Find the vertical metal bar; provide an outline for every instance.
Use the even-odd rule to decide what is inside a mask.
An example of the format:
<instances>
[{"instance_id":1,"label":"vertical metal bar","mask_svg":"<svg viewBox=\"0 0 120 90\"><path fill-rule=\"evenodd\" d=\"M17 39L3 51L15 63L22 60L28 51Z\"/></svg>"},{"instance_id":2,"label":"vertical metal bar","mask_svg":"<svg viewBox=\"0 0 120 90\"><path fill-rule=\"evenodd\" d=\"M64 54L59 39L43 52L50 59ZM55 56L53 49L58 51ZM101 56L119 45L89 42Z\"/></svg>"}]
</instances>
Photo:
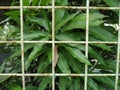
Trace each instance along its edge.
<instances>
[{"instance_id":1,"label":"vertical metal bar","mask_svg":"<svg viewBox=\"0 0 120 90\"><path fill-rule=\"evenodd\" d=\"M86 58L88 58L88 48L89 34L89 0L87 0L86 5L87 9L86 10L86 41L85 54ZM88 75L88 65L85 65L85 77L84 90L87 90L87 82L88 78L87 73Z\"/></svg>"},{"instance_id":2,"label":"vertical metal bar","mask_svg":"<svg viewBox=\"0 0 120 90\"><path fill-rule=\"evenodd\" d=\"M115 86L115 90L118 90L118 86L119 76L119 68L120 56L120 8L119 9L119 24L118 37L118 41L117 54L117 59L116 72L116 77ZM119 5L120 6L120 2Z\"/></svg>"},{"instance_id":3,"label":"vertical metal bar","mask_svg":"<svg viewBox=\"0 0 120 90\"><path fill-rule=\"evenodd\" d=\"M23 8L22 4L23 6L22 2L24 1L20 0L20 23L21 37L21 60L22 64L21 62L22 66L22 82L23 90L25 90L25 76L24 73L25 75L24 68L24 43L23 30Z\"/></svg>"},{"instance_id":4,"label":"vertical metal bar","mask_svg":"<svg viewBox=\"0 0 120 90\"><path fill-rule=\"evenodd\" d=\"M55 2L56 1L52 0L52 90L55 90L55 69L54 64L55 58L54 60L55 51L54 53L55 43L55 10L54 6Z\"/></svg>"}]
</instances>

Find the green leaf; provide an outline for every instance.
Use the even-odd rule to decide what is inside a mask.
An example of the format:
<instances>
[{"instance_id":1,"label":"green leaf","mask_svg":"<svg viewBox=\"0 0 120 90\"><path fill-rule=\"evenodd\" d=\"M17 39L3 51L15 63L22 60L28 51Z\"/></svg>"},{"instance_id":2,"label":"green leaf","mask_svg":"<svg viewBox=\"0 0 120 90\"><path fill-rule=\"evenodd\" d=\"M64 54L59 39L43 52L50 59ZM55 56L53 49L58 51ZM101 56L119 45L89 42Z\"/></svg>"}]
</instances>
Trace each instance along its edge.
<instances>
[{"instance_id":1,"label":"green leaf","mask_svg":"<svg viewBox=\"0 0 120 90\"><path fill-rule=\"evenodd\" d=\"M64 52L60 52L62 53L59 53L59 58L57 64L59 68L63 73L67 73L67 74L71 73L67 60L64 55Z\"/></svg>"},{"instance_id":2,"label":"green leaf","mask_svg":"<svg viewBox=\"0 0 120 90\"><path fill-rule=\"evenodd\" d=\"M92 21L101 19L105 17L106 17L106 16L100 13L89 13L89 21ZM86 13L85 13L78 15L72 19L72 22L83 21L87 20L86 19Z\"/></svg>"},{"instance_id":3,"label":"green leaf","mask_svg":"<svg viewBox=\"0 0 120 90\"><path fill-rule=\"evenodd\" d=\"M69 30L80 28L84 28L82 29L86 28L86 14L81 14L77 16L72 19L70 24L65 27L64 30L64 31ZM97 26L101 24L102 22L103 24L103 20L100 20L105 17L105 15L98 13L90 13L89 20L89 26Z\"/></svg>"},{"instance_id":4,"label":"green leaf","mask_svg":"<svg viewBox=\"0 0 120 90\"><path fill-rule=\"evenodd\" d=\"M2 83L11 77L12 76L0 76L0 83Z\"/></svg>"},{"instance_id":5,"label":"green leaf","mask_svg":"<svg viewBox=\"0 0 120 90\"><path fill-rule=\"evenodd\" d=\"M88 65L90 65L90 62L89 61L81 51L76 48L71 47L67 46L64 45L65 48L70 52L72 56L82 63L84 63Z\"/></svg>"},{"instance_id":6,"label":"green leaf","mask_svg":"<svg viewBox=\"0 0 120 90\"><path fill-rule=\"evenodd\" d=\"M45 5L44 6L49 4L50 2L51 4L51 0L38 0L41 1L41 5Z\"/></svg>"},{"instance_id":7,"label":"green leaf","mask_svg":"<svg viewBox=\"0 0 120 90\"><path fill-rule=\"evenodd\" d=\"M97 82L96 84L92 78L88 78L88 86L92 88L92 90L100 90L97 84Z\"/></svg>"},{"instance_id":8,"label":"green leaf","mask_svg":"<svg viewBox=\"0 0 120 90\"><path fill-rule=\"evenodd\" d=\"M46 18L42 19L44 18L32 17L28 17L28 19L32 22L39 24L39 25L44 27L47 31L50 31L50 23Z\"/></svg>"},{"instance_id":9,"label":"green leaf","mask_svg":"<svg viewBox=\"0 0 120 90\"><path fill-rule=\"evenodd\" d=\"M37 87L31 85L27 85L26 88L26 90L38 90Z\"/></svg>"},{"instance_id":10,"label":"green leaf","mask_svg":"<svg viewBox=\"0 0 120 90\"><path fill-rule=\"evenodd\" d=\"M47 56L50 63L52 62L52 48L50 48L47 52Z\"/></svg>"},{"instance_id":11,"label":"green leaf","mask_svg":"<svg viewBox=\"0 0 120 90\"><path fill-rule=\"evenodd\" d=\"M30 5L29 0L23 0L23 6L29 6ZM34 0L34 1L35 1L36 0Z\"/></svg>"},{"instance_id":12,"label":"green leaf","mask_svg":"<svg viewBox=\"0 0 120 90\"><path fill-rule=\"evenodd\" d=\"M90 31L92 35L98 39L105 41L117 41L117 37L113 35L113 34L108 31L105 30L105 29L98 26L96 27L90 27Z\"/></svg>"},{"instance_id":13,"label":"green leaf","mask_svg":"<svg viewBox=\"0 0 120 90\"><path fill-rule=\"evenodd\" d=\"M112 70L114 73L116 70L116 61L114 60L105 60L105 65L98 65L95 67L103 70ZM119 66L119 68L120 68L120 67Z\"/></svg>"},{"instance_id":14,"label":"green leaf","mask_svg":"<svg viewBox=\"0 0 120 90\"><path fill-rule=\"evenodd\" d=\"M103 0L105 3L111 7L115 7L119 6L119 0L109 0L111 1L107 0Z\"/></svg>"},{"instance_id":15,"label":"green leaf","mask_svg":"<svg viewBox=\"0 0 120 90\"><path fill-rule=\"evenodd\" d=\"M67 25L68 26L64 28L64 31L75 29L82 28L80 29L85 29L86 27L86 21L78 21L76 22L72 22L71 24ZM101 24L102 23L104 22L99 20L95 20L93 21L89 21L90 25L89 23L89 26L97 26Z\"/></svg>"},{"instance_id":16,"label":"green leaf","mask_svg":"<svg viewBox=\"0 0 120 90\"><path fill-rule=\"evenodd\" d=\"M33 40L37 38L43 38L41 37L51 36L46 32L41 31L37 32L39 31L33 31L35 32L25 33L24 36L24 40Z\"/></svg>"},{"instance_id":17,"label":"green leaf","mask_svg":"<svg viewBox=\"0 0 120 90\"><path fill-rule=\"evenodd\" d=\"M72 68L74 72L78 73L82 73L81 69L82 69L80 64L77 62L76 61L70 54L70 53L66 51L62 48L61 49L63 53L64 51L64 55L67 56L66 59L66 60L70 60L69 61L68 63L71 68L71 70Z\"/></svg>"},{"instance_id":18,"label":"green leaf","mask_svg":"<svg viewBox=\"0 0 120 90\"><path fill-rule=\"evenodd\" d=\"M19 86L19 85L14 83L10 83L7 88L9 89L7 90L22 90L21 86Z\"/></svg>"},{"instance_id":19,"label":"green leaf","mask_svg":"<svg viewBox=\"0 0 120 90\"><path fill-rule=\"evenodd\" d=\"M110 48L111 47L105 44L90 44L91 46L101 48L102 50L111 51L113 50Z\"/></svg>"},{"instance_id":20,"label":"green leaf","mask_svg":"<svg viewBox=\"0 0 120 90\"><path fill-rule=\"evenodd\" d=\"M98 51L93 49L90 47L89 46L89 51L90 55L94 58L98 60L97 61L101 64L104 64L105 66L105 62L103 58L99 53Z\"/></svg>"},{"instance_id":21,"label":"green leaf","mask_svg":"<svg viewBox=\"0 0 120 90\"><path fill-rule=\"evenodd\" d=\"M70 15L69 15L64 18L58 23L56 24L55 29L57 32L63 25L64 27L64 23L65 24L76 16L78 14L72 14Z\"/></svg>"},{"instance_id":22,"label":"green leaf","mask_svg":"<svg viewBox=\"0 0 120 90\"><path fill-rule=\"evenodd\" d=\"M113 81L110 77L92 77L95 79L100 82L104 85L106 85L110 87L112 89L114 89L114 85L115 85L114 79Z\"/></svg>"},{"instance_id":23,"label":"green leaf","mask_svg":"<svg viewBox=\"0 0 120 90\"><path fill-rule=\"evenodd\" d=\"M62 32L64 33L61 33L57 35L56 34L56 39L60 40L61 41L76 41L81 40L79 36L78 38L75 34L67 32Z\"/></svg>"},{"instance_id":24,"label":"green leaf","mask_svg":"<svg viewBox=\"0 0 120 90\"><path fill-rule=\"evenodd\" d=\"M37 73L47 72L48 74L48 71L47 70L50 64L50 61L49 63L48 58L42 57L40 61L37 69ZM50 69L49 71L51 72Z\"/></svg>"},{"instance_id":25,"label":"green leaf","mask_svg":"<svg viewBox=\"0 0 120 90\"><path fill-rule=\"evenodd\" d=\"M72 83L71 81L70 89L68 90L80 90L80 78L78 77L74 78L72 78Z\"/></svg>"},{"instance_id":26,"label":"green leaf","mask_svg":"<svg viewBox=\"0 0 120 90\"><path fill-rule=\"evenodd\" d=\"M56 0L56 6L64 6L68 4L68 0Z\"/></svg>"},{"instance_id":27,"label":"green leaf","mask_svg":"<svg viewBox=\"0 0 120 90\"><path fill-rule=\"evenodd\" d=\"M32 60L36 59L37 56L39 56L39 52L41 51L44 44L36 44L30 54L28 58L28 59L25 64L26 68L26 71L28 69L32 61Z\"/></svg>"},{"instance_id":28,"label":"green leaf","mask_svg":"<svg viewBox=\"0 0 120 90\"><path fill-rule=\"evenodd\" d=\"M38 90L45 90L45 89L49 83L50 84L52 82L51 79L51 77L42 77L42 80L38 87Z\"/></svg>"},{"instance_id":29,"label":"green leaf","mask_svg":"<svg viewBox=\"0 0 120 90\"><path fill-rule=\"evenodd\" d=\"M42 3L39 2L42 0L31 0L32 5L33 6L37 6ZM30 1L30 0L29 0L29 1Z\"/></svg>"},{"instance_id":30,"label":"green leaf","mask_svg":"<svg viewBox=\"0 0 120 90\"><path fill-rule=\"evenodd\" d=\"M58 87L59 85L59 90L67 90L67 87L68 83L66 83L69 79L65 77L59 77L59 83Z\"/></svg>"},{"instance_id":31,"label":"green leaf","mask_svg":"<svg viewBox=\"0 0 120 90\"><path fill-rule=\"evenodd\" d=\"M60 22L64 15L65 11L64 9L56 9L55 12L55 24L59 24L57 23Z\"/></svg>"}]
</instances>

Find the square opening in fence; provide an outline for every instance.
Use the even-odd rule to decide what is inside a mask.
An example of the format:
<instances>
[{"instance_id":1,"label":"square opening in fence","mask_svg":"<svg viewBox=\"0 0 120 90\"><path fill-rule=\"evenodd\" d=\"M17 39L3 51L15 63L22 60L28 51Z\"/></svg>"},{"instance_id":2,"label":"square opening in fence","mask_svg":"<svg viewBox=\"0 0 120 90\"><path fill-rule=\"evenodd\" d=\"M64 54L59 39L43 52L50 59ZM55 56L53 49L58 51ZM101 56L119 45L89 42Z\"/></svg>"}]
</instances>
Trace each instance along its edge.
<instances>
[{"instance_id":1,"label":"square opening in fence","mask_svg":"<svg viewBox=\"0 0 120 90\"><path fill-rule=\"evenodd\" d=\"M118 36L119 24L118 26L119 19L119 15L118 10L90 10L89 17L89 40L92 41L111 41L115 42L118 40Z\"/></svg>"},{"instance_id":2,"label":"square opening in fence","mask_svg":"<svg viewBox=\"0 0 120 90\"><path fill-rule=\"evenodd\" d=\"M20 10L16 10L10 9L12 10L0 10L0 41L11 41L20 40Z\"/></svg>"},{"instance_id":3,"label":"square opening in fence","mask_svg":"<svg viewBox=\"0 0 120 90\"><path fill-rule=\"evenodd\" d=\"M91 63L91 66L89 66L89 73L102 74L115 74L116 72L117 57L117 45L115 44L90 44L89 47L89 52L88 50L89 54L89 59Z\"/></svg>"},{"instance_id":4,"label":"square opening in fence","mask_svg":"<svg viewBox=\"0 0 120 90\"><path fill-rule=\"evenodd\" d=\"M89 76L87 81L88 87L88 89L86 90L114 90L115 88L115 77L113 76L95 76L93 77L92 75L90 78ZM118 90L119 90L119 89L118 88Z\"/></svg>"},{"instance_id":5,"label":"square opening in fence","mask_svg":"<svg viewBox=\"0 0 120 90\"><path fill-rule=\"evenodd\" d=\"M119 5L119 0L112 0L108 2L107 0L90 0L89 4L90 2L90 6L103 7L118 7Z\"/></svg>"},{"instance_id":6,"label":"square opening in fence","mask_svg":"<svg viewBox=\"0 0 120 90\"><path fill-rule=\"evenodd\" d=\"M80 77L75 76L77 77L73 76L74 77L66 76L58 76L60 77L56 77L55 82L55 90L84 90L84 77L80 76Z\"/></svg>"},{"instance_id":7,"label":"square opening in fence","mask_svg":"<svg viewBox=\"0 0 120 90\"><path fill-rule=\"evenodd\" d=\"M32 42L32 44L28 43L30 44L25 44L24 47L24 53L25 65L25 69L26 73L51 73L52 71L52 46L51 44L41 43L37 43L33 44Z\"/></svg>"},{"instance_id":8,"label":"square opening in fence","mask_svg":"<svg viewBox=\"0 0 120 90\"><path fill-rule=\"evenodd\" d=\"M26 90L31 90L29 89L34 90L52 90L52 77L50 76L38 76L40 77L36 76L32 77L34 76L26 76L25 83L26 81L26 88L25 86Z\"/></svg>"},{"instance_id":9,"label":"square opening in fence","mask_svg":"<svg viewBox=\"0 0 120 90\"><path fill-rule=\"evenodd\" d=\"M23 2L23 6L51 6L52 2L52 0L22 0Z\"/></svg>"},{"instance_id":10,"label":"square opening in fence","mask_svg":"<svg viewBox=\"0 0 120 90\"><path fill-rule=\"evenodd\" d=\"M86 28L86 11L84 10L74 9L76 10L66 9L55 9L55 28L56 40L61 41L83 41L85 40Z\"/></svg>"},{"instance_id":11,"label":"square opening in fence","mask_svg":"<svg viewBox=\"0 0 120 90\"><path fill-rule=\"evenodd\" d=\"M24 40L31 41L47 41L51 40L52 36L51 37L52 29L52 20L51 22L52 16L51 9L24 9Z\"/></svg>"},{"instance_id":12,"label":"square opening in fence","mask_svg":"<svg viewBox=\"0 0 120 90\"><path fill-rule=\"evenodd\" d=\"M86 4L86 0L55 0L55 5L58 6L85 6Z\"/></svg>"},{"instance_id":13,"label":"square opening in fence","mask_svg":"<svg viewBox=\"0 0 120 90\"><path fill-rule=\"evenodd\" d=\"M0 90L22 90L22 77L16 76L0 76Z\"/></svg>"},{"instance_id":14,"label":"square opening in fence","mask_svg":"<svg viewBox=\"0 0 120 90\"><path fill-rule=\"evenodd\" d=\"M84 73L85 71L84 66L85 68L85 64L88 64L89 66L90 63L88 59L86 58L85 53L85 45L83 44L72 44L68 43L70 44L56 44L55 49L55 56L54 61L55 59L54 64L56 74L57 73L62 73L67 74L76 73L81 74L79 73Z\"/></svg>"},{"instance_id":15,"label":"square opening in fence","mask_svg":"<svg viewBox=\"0 0 120 90\"><path fill-rule=\"evenodd\" d=\"M20 0L0 0L0 6L19 6L20 4Z\"/></svg>"},{"instance_id":16,"label":"square opening in fence","mask_svg":"<svg viewBox=\"0 0 120 90\"><path fill-rule=\"evenodd\" d=\"M1 47L0 52L0 73L20 73L21 71L21 46L19 44L13 43L7 43L9 44L6 43L4 44L0 44L0 49Z\"/></svg>"}]
</instances>

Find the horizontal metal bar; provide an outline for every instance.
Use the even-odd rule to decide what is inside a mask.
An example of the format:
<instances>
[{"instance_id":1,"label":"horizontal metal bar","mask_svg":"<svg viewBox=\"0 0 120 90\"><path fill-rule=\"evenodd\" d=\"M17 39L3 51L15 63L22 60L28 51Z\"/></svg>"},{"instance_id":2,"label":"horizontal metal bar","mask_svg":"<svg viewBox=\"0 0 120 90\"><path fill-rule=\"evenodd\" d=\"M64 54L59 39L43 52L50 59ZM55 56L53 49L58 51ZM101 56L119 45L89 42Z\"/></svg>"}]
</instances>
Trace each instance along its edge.
<instances>
[{"instance_id":1,"label":"horizontal metal bar","mask_svg":"<svg viewBox=\"0 0 120 90\"><path fill-rule=\"evenodd\" d=\"M88 8L85 6L54 6L55 9L86 9ZM95 7L89 6L91 7L87 7L90 9L94 9L103 10L119 10L120 8L120 7ZM52 6L23 6L23 8L24 8L27 9L25 8L32 9L52 9ZM0 6L0 9L20 9L20 6Z\"/></svg>"},{"instance_id":2,"label":"horizontal metal bar","mask_svg":"<svg viewBox=\"0 0 120 90\"><path fill-rule=\"evenodd\" d=\"M46 73L42 74L23 74L26 76L52 76L53 74L49 73ZM61 74L54 74L55 77L56 76L85 76L85 74L63 74L59 73ZM87 76L116 76L116 74L87 74ZM5 74L0 74L0 76L22 76L22 74L16 74L12 73L14 74L10 73L12 74L8 73L3 73ZM120 77L120 74L119 75Z\"/></svg>"},{"instance_id":3,"label":"horizontal metal bar","mask_svg":"<svg viewBox=\"0 0 120 90\"><path fill-rule=\"evenodd\" d=\"M20 9L20 6L0 6L0 9Z\"/></svg>"},{"instance_id":4,"label":"horizontal metal bar","mask_svg":"<svg viewBox=\"0 0 120 90\"><path fill-rule=\"evenodd\" d=\"M116 41L112 42L114 41L88 41L89 44L117 44L119 42ZM87 42L85 41L56 41L54 42L59 44L60 43L66 43L64 44L68 43L81 44L85 44ZM52 43L52 41L22 41L25 43ZM0 43L21 43L21 41L0 41Z\"/></svg>"}]
</instances>

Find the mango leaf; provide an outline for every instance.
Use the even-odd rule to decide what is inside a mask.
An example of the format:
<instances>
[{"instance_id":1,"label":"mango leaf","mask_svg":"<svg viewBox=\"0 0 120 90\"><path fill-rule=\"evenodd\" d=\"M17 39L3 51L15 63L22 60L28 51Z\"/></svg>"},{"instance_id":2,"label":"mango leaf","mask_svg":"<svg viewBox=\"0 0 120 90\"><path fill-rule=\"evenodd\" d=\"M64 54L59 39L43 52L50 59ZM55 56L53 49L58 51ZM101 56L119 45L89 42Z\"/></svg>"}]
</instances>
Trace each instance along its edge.
<instances>
[{"instance_id":1,"label":"mango leaf","mask_svg":"<svg viewBox=\"0 0 120 90\"><path fill-rule=\"evenodd\" d=\"M38 90L45 90L45 89L49 83L50 84L52 82L51 79L51 77L42 77L42 80L38 87Z\"/></svg>"},{"instance_id":2,"label":"mango leaf","mask_svg":"<svg viewBox=\"0 0 120 90\"><path fill-rule=\"evenodd\" d=\"M64 52L60 52L59 55L59 57L57 65L59 68L63 73L67 73L67 74L71 73L67 60L64 55Z\"/></svg>"},{"instance_id":3,"label":"mango leaf","mask_svg":"<svg viewBox=\"0 0 120 90\"><path fill-rule=\"evenodd\" d=\"M65 82L69 80L69 79L65 77L59 77L59 90L67 90L67 86L69 84Z\"/></svg>"},{"instance_id":4,"label":"mango leaf","mask_svg":"<svg viewBox=\"0 0 120 90\"><path fill-rule=\"evenodd\" d=\"M64 27L64 23L65 24L76 16L78 14L72 14L70 15L69 15L64 18L58 23L56 24L55 29L57 32L63 25Z\"/></svg>"},{"instance_id":5,"label":"mango leaf","mask_svg":"<svg viewBox=\"0 0 120 90\"><path fill-rule=\"evenodd\" d=\"M91 65L89 61L81 51L76 48L71 47L67 46L64 45L65 48L69 51L72 56L82 63L84 63L88 65Z\"/></svg>"},{"instance_id":6,"label":"mango leaf","mask_svg":"<svg viewBox=\"0 0 120 90\"><path fill-rule=\"evenodd\" d=\"M117 41L117 37L113 35L113 34L108 31L105 30L105 29L98 26L96 27L90 27L90 31L94 37L96 37L98 39L105 41Z\"/></svg>"}]
</instances>

